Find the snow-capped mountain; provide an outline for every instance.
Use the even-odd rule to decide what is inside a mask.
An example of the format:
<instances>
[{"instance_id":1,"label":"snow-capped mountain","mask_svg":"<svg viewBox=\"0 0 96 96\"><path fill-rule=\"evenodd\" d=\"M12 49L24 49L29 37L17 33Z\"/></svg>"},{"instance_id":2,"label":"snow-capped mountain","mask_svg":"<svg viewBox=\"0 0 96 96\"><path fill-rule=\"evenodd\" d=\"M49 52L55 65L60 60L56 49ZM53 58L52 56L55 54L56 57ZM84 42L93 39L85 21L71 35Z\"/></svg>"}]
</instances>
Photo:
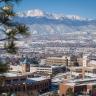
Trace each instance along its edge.
<instances>
[{"instance_id":1,"label":"snow-capped mountain","mask_svg":"<svg viewBox=\"0 0 96 96\"><path fill-rule=\"evenodd\" d=\"M51 13L45 12L41 10L37 9L33 10L31 10L20 13L18 13L18 17L16 17L16 20L20 22L20 23L24 23L28 25L30 29L30 31L33 37L34 35L37 36L47 36L48 38L52 36L49 35L54 35L54 37L61 38L60 36L63 36L61 37L66 36L63 34L73 34L71 35L77 34L79 36L80 34L80 38L83 36L85 36L84 38L86 37L87 39L86 35L87 36L96 36L92 34L96 34L95 31L96 33L96 20L92 19L89 19L85 18L75 15L67 15L61 14Z\"/></svg>"},{"instance_id":2,"label":"snow-capped mountain","mask_svg":"<svg viewBox=\"0 0 96 96\"><path fill-rule=\"evenodd\" d=\"M19 13L18 14L18 18L17 16L16 20L26 24L30 27L30 31L31 31L33 35L39 35L37 36L45 35L43 36L48 35L46 36L54 34L58 36L62 35L63 37L63 34L68 33L80 32L82 35L82 31L83 32L93 33L96 32L96 20L89 19L85 18L75 15L67 15L61 14L51 13L45 12L41 10L37 9L33 10L30 10L25 12Z\"/></svg>"},{"instance_id":3,"label":"snow-capped mountain","mask_svg":"<svg viewBox=\"0 0 96 96\"><path fill-rule=\"evenodd\" d=\"M39 9L33 9L35 10L30 10L20 13L19 11L18 15L21 17L46 17L52 19L62 19L60 20L65 19L79 20L84 20L86 18L83 18L77 15L67 15L61 14L51 13L45 12Z\"/></svg>"},{"instance_id":4,"label":"snow-capped mountain","mask_svg":"<svg viewBox=\"0 0 96 96\"><path fill-rule=\"evenodd\" d=\"M34 10L29 10L22 13L19 12L18 15L21 17L31 17L40 16L44 16L44 12L42 10L36 9Z\"/></svg>"}]
</instances>

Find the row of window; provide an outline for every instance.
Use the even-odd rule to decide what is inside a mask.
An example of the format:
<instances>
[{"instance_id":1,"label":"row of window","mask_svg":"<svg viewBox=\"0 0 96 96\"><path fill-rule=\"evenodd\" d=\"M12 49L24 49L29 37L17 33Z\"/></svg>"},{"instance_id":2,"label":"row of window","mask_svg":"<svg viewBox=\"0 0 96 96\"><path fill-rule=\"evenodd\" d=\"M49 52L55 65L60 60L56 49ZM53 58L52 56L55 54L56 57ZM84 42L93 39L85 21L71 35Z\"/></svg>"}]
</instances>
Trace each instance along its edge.
<instances>
[{"instance_id":1,"label":"row of window","mask_svg":"<svg viewBox=\"0 0 96 96\"><path fill-rule=\"evenodd\" d=\"M5 84L9 84L19 82L23 82L27 79L25 78L21 78L23 79L15 79L7 80L6 79Z\"/></svg>"}]
</instances>

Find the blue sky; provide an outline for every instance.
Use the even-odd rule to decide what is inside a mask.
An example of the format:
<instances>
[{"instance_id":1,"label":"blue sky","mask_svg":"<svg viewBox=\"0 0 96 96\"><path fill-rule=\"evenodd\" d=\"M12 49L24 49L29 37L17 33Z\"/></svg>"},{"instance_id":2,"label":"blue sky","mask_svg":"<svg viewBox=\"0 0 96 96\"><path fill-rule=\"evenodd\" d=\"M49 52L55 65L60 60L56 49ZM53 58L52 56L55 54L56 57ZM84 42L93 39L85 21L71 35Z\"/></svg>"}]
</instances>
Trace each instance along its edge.
<instances>
[{"instance_id":1,"label":"blue sky","mask_svg":"<svg viewBox=\"0 0 96 96\"><path fill-rule=\"evenodd\" d=\"M79 15L83 17L92 18L96 18L96 11L95 13L96 7L96 0L22 0L22 2L18 5L16 6L16 10L19 11L25 11L33 9L40 9L44 11L50 12L51 14L51 12L58 13L62 13L66 15Z\"/></svg>"}]
</instances>

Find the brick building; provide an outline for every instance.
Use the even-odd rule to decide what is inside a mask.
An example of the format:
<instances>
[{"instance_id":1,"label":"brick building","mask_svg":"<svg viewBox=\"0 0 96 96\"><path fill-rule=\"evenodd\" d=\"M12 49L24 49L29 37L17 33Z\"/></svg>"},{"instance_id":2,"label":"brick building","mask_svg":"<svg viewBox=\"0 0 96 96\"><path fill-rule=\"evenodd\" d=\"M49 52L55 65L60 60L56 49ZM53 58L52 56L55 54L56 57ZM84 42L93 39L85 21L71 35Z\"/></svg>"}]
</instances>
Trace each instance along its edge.
<instances>
[{"instance_id":1,"label":"brick building","mask_svg":"<svg viewBox=\"0 0 96 96\"><path fill-rule=\"evenodd\" d=\"M62 96L66 96L66 94L69 88L71 88L73 92L73 94L74 92L76 96L83 94L83 95L87 95L91 96L90 94L93 94L94 88L96 85L96 78L87 78L89 79L85 78L87 79L81 79L69 80L64 82L60 84L59 89L59 95ZM96 95L92 95L93 96L96 96Z\"/></svg>"}]
</instances>

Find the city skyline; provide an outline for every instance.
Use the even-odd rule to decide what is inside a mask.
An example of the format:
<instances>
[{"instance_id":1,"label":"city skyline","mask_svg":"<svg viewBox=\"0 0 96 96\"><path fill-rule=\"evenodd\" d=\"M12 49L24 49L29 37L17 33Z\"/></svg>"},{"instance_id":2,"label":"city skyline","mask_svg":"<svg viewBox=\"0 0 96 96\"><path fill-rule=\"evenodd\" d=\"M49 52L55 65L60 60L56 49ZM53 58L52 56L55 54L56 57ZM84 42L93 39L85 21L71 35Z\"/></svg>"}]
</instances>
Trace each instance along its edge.
<instances>
[{"instance_id":1,"label":"city skyline","mask_svg":"<svg viewBox=\"0 0 96 96\"><path fill-rule=\"evenodd\" d=\"M19 12L30 10L39 9L47 12L54 13L59 13L57 14L61 13L67 15L78 15L82 17L91 18L96 18L96 14L95 11L96 7L95 4L96 6L96 1L94 0L93 1L89 0L84 0L86 1L82 0L63 0L59 1L55 0L45 0L47 1L41 0L43 1L37 0L29 0L29 2L26 0L22 0L22 2L18 5L16 5L16 11L21 11Z\"/></svg>"}]
</instances>

